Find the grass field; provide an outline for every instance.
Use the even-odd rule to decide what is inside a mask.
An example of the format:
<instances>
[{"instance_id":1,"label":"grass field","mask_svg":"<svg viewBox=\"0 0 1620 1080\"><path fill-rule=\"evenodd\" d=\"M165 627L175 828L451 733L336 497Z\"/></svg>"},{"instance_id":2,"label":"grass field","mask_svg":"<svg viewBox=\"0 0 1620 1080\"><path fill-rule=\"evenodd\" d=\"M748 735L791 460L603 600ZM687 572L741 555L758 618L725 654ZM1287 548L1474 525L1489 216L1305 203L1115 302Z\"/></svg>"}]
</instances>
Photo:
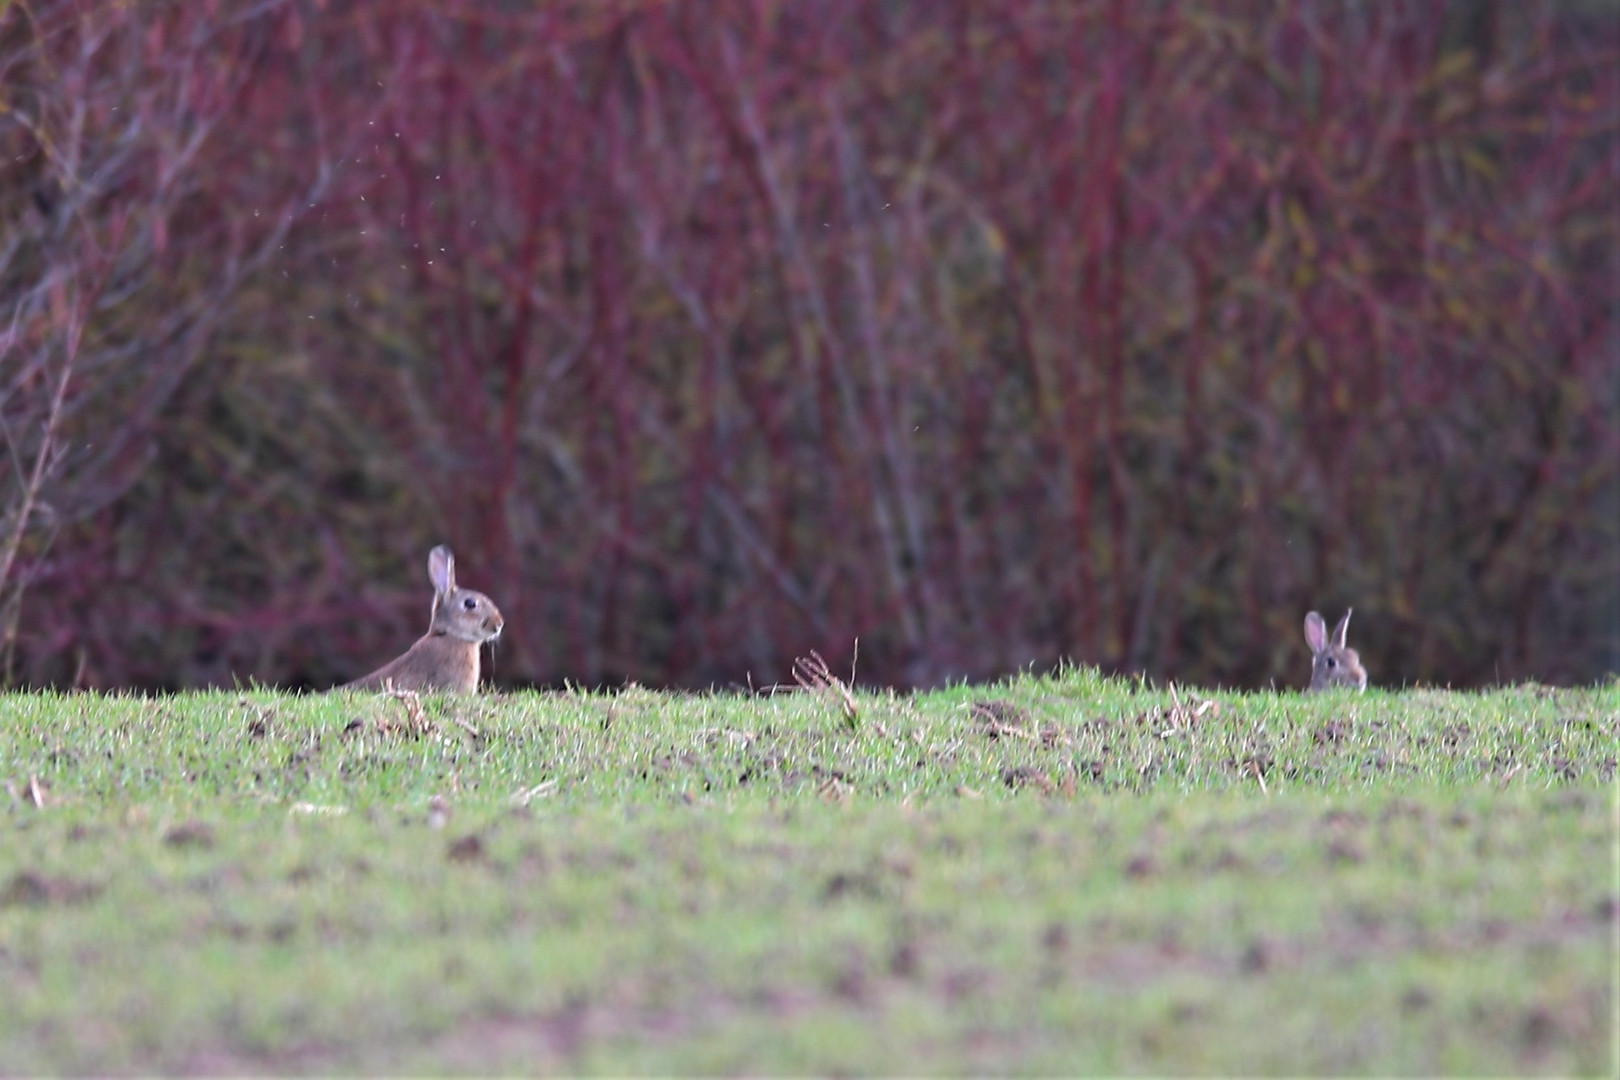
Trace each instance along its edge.
<instances>
[{"instance_id":1,"label":"grass field","mask_svg":"<svg viewBox=\"0 0 1620 1080\"><path fill-rule=\"evenodd\" d=\"M1585 691L1526 687L1475 695L1424 690L1341 695L1170 693L1073 671L928 694L665 695L644 690L435 699L224 693L157 698L0 695L0 1073L609 1072L1469 1073L1615 1074L1618 682Z\"/></svg>"}]
</instances>

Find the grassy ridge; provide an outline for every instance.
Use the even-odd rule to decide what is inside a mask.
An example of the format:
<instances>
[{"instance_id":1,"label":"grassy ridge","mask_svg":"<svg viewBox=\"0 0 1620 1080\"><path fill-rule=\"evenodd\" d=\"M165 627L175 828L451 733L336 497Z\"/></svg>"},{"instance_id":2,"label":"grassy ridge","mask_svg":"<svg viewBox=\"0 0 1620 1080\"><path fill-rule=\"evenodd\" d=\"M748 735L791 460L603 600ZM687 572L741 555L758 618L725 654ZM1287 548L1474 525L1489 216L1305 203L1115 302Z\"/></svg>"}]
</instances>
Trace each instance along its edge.
<instances>
[{"instance_id":1,"label":"grassy ridge","mask_svg":"<svg viewBox=\"0 0 1620 1080\"><path fill-rule=\"evenodd\" d=\"M0 870L0 1071L414 1070L1075 1071L1604 1072L1613 1064L1614 779L1620 688L1336 696L1168 694L1070 673L923 695L777 695L558 694L447 700L221 694L154 699L18 696L0 698L0 776L9 792Z\"/></svg>"}]
</instances>

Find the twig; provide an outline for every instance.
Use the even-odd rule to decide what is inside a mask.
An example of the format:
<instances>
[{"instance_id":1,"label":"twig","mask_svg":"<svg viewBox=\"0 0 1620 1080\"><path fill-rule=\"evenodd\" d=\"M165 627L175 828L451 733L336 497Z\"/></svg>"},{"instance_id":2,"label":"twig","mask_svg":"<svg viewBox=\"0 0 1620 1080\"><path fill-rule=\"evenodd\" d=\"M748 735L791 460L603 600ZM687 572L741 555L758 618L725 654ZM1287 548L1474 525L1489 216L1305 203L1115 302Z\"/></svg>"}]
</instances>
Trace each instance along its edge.
<instances>
[{"instance_id":1,"label":"twig","mask_svg":"<svg viewBox=\"0 0 1620 1080\"><path fill-rule=\"evenodd\" d=\"M0 558L0 590L10 580L15 561L42 491L60 425L66 390L73 371L83 333L83 323L70 312L62 366L43 421L39 445L10 531ZM6 621L5 636L8 644L15 631L15 613ZM105 277L105 273L92 290L92 297L99 292Z\"/></svg>"}]
</instances>

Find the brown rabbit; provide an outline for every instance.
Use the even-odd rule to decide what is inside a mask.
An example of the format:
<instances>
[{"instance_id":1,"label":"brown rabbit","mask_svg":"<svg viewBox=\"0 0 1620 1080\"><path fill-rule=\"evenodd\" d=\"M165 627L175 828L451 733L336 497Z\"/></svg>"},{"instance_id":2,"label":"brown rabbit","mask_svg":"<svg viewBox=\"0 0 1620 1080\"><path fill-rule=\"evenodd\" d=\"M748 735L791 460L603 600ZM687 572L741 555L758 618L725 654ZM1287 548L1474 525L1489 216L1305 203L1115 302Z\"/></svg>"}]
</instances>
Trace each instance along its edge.
<instances>
[{"instance_id":1,"label":"brown rabbit","mask_svg":"<svg viewBox=\"0 0 1620 1080\"><path fill-rule=\"evenodd\" d=\"M1306 616L1304 624L1305 637L1313 653L1310 691L1319 691L1339 687L1365 690L1368 679L1357 652L1346 645L1348 627L1353 609L1349 609L1335 627L1332 638L1328 638L1325 622L1319 613L1312 611Z\"/></svg>"},{"instance_id":2,"label":"brown rabbit","mask_svg":"<svg viewBox=\"0 0 1620 1080\"><path fill-rule=\"evenodd\" d=\"M397 690L475 692L480 678L480 644L498 638L505 622L492 600L480 592L456 587L453 553L443 544L429 552L429 575L435 590L429 631L399 657L366 676L338 688L371 690L391 687Z\"/></svg>"}]
</instances>

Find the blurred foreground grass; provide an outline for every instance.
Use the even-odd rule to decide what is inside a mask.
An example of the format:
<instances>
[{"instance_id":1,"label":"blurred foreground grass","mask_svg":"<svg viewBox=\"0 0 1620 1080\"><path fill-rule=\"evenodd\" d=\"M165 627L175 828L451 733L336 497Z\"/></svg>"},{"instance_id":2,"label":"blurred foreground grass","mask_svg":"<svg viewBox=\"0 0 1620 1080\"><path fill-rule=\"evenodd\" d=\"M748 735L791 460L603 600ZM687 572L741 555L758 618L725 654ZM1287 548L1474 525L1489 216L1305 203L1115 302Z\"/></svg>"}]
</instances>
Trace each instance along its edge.
<instances>
[{"instance_id":1,"label":"blurred foreground grass","mask_svg":"<svg viewBox=\"0 0 1620 1080\"><path fill-rule=\"evenodd\" d=\"M0 696L0 1072L881 1072L1610 1073L1615 1065L1616 770L1620 687L1339 695L1167 693L1072 671L926 695L570 693L436 699L226 693L151 699L32 695Z\"/></svg>"}]
</instances>

